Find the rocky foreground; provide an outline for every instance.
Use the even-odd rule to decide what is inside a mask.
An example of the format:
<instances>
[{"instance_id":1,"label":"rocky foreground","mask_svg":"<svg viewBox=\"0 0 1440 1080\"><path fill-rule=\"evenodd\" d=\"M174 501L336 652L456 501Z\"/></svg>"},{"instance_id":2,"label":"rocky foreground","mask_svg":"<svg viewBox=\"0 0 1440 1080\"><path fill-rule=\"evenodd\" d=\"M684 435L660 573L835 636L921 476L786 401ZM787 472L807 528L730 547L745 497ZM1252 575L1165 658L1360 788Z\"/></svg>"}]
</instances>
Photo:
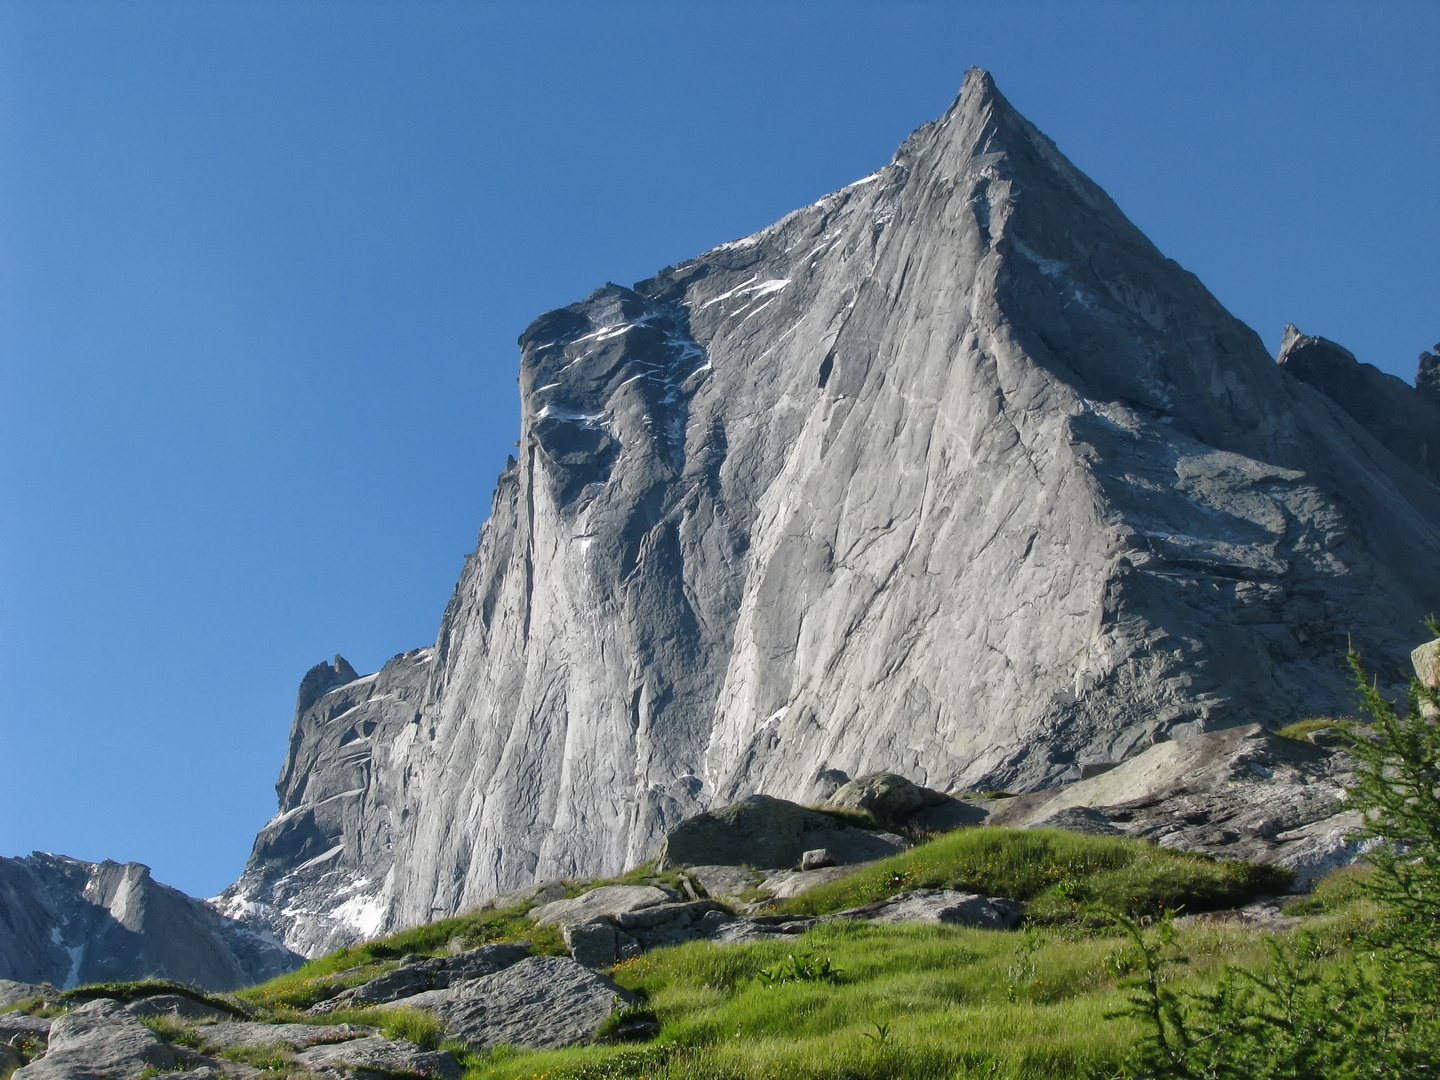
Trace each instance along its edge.
<instances>
[{"instance_id":1,"label":"rocky foreground","mask_svg":"<svg viewBox=\"0 0 1440 1080\"><path fill-rule=\"evenodd\" d=\"M0 1069L18 1066L14 1080L134 1079L177 1068L195 1076L256 1080L279 1071L335 1078L415 1077L458 1080L465 1055L504 1046L552 1049L593 1042L646 1040L659 1034L659 1024L642 999L609 976L613 968L657 949L701 940L720 945L795 941L826 923L935 924L1005 931L1024 921L1028 906L1014 899L936 887L898 888L862 904L814 915L776 909L777 904L852 878L928 839L986 823L1148 838L1177 851L1198 851L1270 865L1297 890L1358 857L1354 815L1343 806L1349 760L1334 729L1319 728L1305 741L1272 735L1252 726L1160 743L1129 761L1032 796L954 799L889 773L849 780L812 808L760 795L691 818L667 835L652 875L585 888L557 880L498 897L489 905L530 926L535 938L467 947L461 936L440 952L330 971L305 982L303 1000L279 1010L177 984L115 984L67 995L50 986L0 982L0 1009L23 1001L27 1010L0 1013ZM1281 928L1293 922L1270 900L1230 914L1246 924ZM430 1037L392 1026L391 1016L428 1016Z\"/></svg>"}]
</instances>

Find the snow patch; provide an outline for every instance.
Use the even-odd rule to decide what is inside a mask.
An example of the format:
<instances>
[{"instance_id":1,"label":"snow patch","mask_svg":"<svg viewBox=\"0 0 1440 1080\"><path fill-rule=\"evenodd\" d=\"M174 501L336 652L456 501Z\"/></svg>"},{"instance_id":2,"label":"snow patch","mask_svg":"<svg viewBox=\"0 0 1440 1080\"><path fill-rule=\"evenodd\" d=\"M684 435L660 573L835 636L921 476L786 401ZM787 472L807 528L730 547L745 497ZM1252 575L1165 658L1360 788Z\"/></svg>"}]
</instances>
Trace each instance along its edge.
<instances>
[{"instance_id":1,"label":"snow patch","mask_svg":"<svg viewBox=\"0 0 1440 1080\"><path fill-rule=\"evenodd\" d=\"M365 897L361 896L352 898L335 908L331 913L333 918L350 926L366 938L374 937L384 923L385 913L385 904L377 897Z\"/></svg>"}]
</instances>

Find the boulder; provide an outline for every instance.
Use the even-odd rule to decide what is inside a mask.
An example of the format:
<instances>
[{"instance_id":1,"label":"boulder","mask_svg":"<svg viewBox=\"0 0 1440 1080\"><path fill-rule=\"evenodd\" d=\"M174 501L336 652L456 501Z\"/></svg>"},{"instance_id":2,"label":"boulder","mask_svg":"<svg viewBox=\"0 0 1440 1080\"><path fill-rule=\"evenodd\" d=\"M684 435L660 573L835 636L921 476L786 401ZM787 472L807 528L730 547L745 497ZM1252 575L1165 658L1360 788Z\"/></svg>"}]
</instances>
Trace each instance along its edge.
<instances>
[{"instance_id":1,"label":"boulder","mask_svg":"<svg viewBox=\"0 0 1440 1080\"><path fill-rule=\"evenodd\" d=\"M768 876L761 885L761 889L769 894L770 899L777 900L790 899L818 886L843 878L862 869L864 864L856 865L826 867L814 870L784 871Z\"/></svg>"},{"instance_id":2,"label":"boulder","mask_svg":"<svg viewBox=\"0 0 1440 1080\"><path fill-rule=\"evenodd\" d=\"M601 917L581 923L562 923L562 934L573 959L586 968L595 969L612 967L617 961L620 944L617 927L609 919Z\"/></svg>"},{"instance_id":3,"label":"boulder","mask_svg":"<svg viewBox=\"0 0 1440 1080\"><path fill-rule=\"evenodd\" d=\"M307 1010L310 1014L321 1015L345 1008L381 1004L434 989L442 989L494 973L519 961L529 954L530 941L509 943L495 943L441 957L405 956L397 967L359 986L345 990Z\"/></svg>"},{"instance_id":4,"label":"boulder","mask_svg":"<svg viewBox=\"0 0 1440 1080\"><path fill-rule=\"evenodd\" d=\"M40 984L21 982L8 979L0 979L0 1009L7 1008L17 1003L37 998L48 998L56 996L58 992L56 988L48 984Z\"/></svg>"},{"instance_id":5,"label":"boulder","mask_svg":"<svg viewBox=\"0 0 1440 1080\"><path fill-rule=\"evenodd\" d=\"M165 1071L175 1067L177 1059L174 1049L116 1001L96 998L55 1019L50 1028L49 1047L45 1055L16 1071L13 1080L93 1080L98 1076L109 1080L132 1080L147 1070Z\"/></svg>"},{"instance_id":6,"label":"boulder","mask_svg":"<svg viewBox=\"0 0 1440 1080\"><path fill-rule=\"evenodd\" d=\"M585 922L600 916L614 916L669 902L676 898L672 893L654 886L612 885L598 888L574 898L554 901L532 911L530 917L540 925L553 925L568 922Z\"/></svg>"},{"instance_id":7,"label":"boulder","mask_svg":"<svg viewBox=\"0 0 1440 1080\"><path fill-rule=\"evenodd\" d=\"M0 1043L19 1046L22 1040L36 1046L42 1047L46 1044L53 1021L46 1018L29 1016L18 1012L0 1014Z\"/></svg>"},{"instance_id":8,"label":"boulder","mask_svg":"<svg viewBox=\"0 0 1440 1080\"><path fill-rule=\"evenodd\" d=\"M946 795L916 785L905 777L892 773L873 773L851 780L840 787L826 800L825 806L867 812L880 822L892 825L900 824L924 807L940 805L947 801Z\"/></svg>"},{"instance_id":9,"label":"boulder","mask_svg":"<svg viewBox=\"0 0 1440 1080\"><path fill-rule=\"evenodd\" d=\"M565 898L566 888L563 881L555 880L500 894L492 898L486 906L498 910L502 910L524 904L529 905L543 905Z\"/></svg>"},{"instance_id":10,"label":"boulder","mask_svg":"<svg viewBox=\"0 0 1440 1080\"><path fill-rule=\"evenodd\" d=\"M1157 743L1100 776L994 802L987 823L1024 828L1056 825L1091 832L1107 823L1125 835L1150 839L1167 848L1276 865L1297 872L1292 888L1303 891L1332 869L1358 859L1365 849L1355 835L1361 824L1359 816L1345 807L1345 788L1352 779L1352 761L1346 753L1274 735L1255 724Z\"/></svg>"},{"instance_id":11,"label":"boulder","mask_svg":"<svg viewBox=\"0 0 1440 1080\"><path fill-rule=\"evenodd\" d=\"M214 1022L233 1020L233 1015L229 1012L214 1008L192 998L181 994L162 994L136 1000L125 1005L125 1010L133 1016L142 1017L166 1016L178 1019Z\"/></svg>"},{"instance_id":12,"label":"boulder","mask_svg":"<svg viewBox=\"0 0 1440 1080\"><path fill-rule=\"evenodd\" d=\"M759 874L742 866L716 865L698 865L689 868L689 873L692 878L700 883L709 897L723 899L738 899L749 890L759 885L764 878Z\"/></svg>"},{"instance_id":13,"label":"boulder","mask_svg":"<svg viewBox=\"0 0 1440 1080\"><path fill-rule=\"evenodd\" d=\"M1019 902L1006 898L992 897L941 889L919 889L900 893L887 899L838 913L838 917L863 919L879 923L937 923L998 930L1013 929L1023 917L1024 907Z\"/></svg>"},{"instance_id":14,"label":"boulder","mask_svg":"<svg viewBox=\"0 0 1440 1080\"><path fill-rule=\"evenodd\" d=\"M689 817L669 833L662 844L658 867L731 865L780 870L796 866L806 850L827 848L838 863L851 864L887 857L906 849L908 842L891 833L854 827L841 817L801 806L791 801L755 794L742 801Z\"/></svg>"},{"instance_id":15,"label":"boulder","mask_svg":"<svg viewBox=\"0 0 1440 1080\"><path fill-rule=\"evenodd\" d=\"M539 1048L557 1048L587 1041L611 1013L636 1001L633 995L616 983L568 958L534 955L504 970L449 990L433 991L395 1003L399 1006L428 1009L445 1023L450 1035L479 1050L502 1044Z\"/></svg>"},{"instance_id":16,"label":"boulder","mask_svg":"<svg viewBox=\"0 0 1440 1080\"><path fill-rule=\"evenodd\" d=\"M292 1023L270 1024L247 1022L225 1022L206 1027L204 1035L206 1044L221 1049L282 1047L293 1051L304 1050L316 1045L343 1042L375 1035L378 1029L369 1026L348 1024L318 1025Z\"/></svg>"},{"instance_id":17,"label":"boulder","mask_svg":"<svg viewBox=\"0 0 1440 1080\"><path fill-rule=\"evenodd\" d=\"M7 1076L24 1064L24 1058L19 1051L4 1043L0 1043L0 1075Z\"/></svg>"},{"instance_id":18,"label":"boulder","mask_svg":"<svg viewBox=\"0 0 1440 1080\"><path fill-rule=\"evenodd\" d=\"M839 862L827 848L820 848L807 851L802 854L800 865L801 871L806 871L835 866Z\"/></svg>"},{"instance_id":19,"label":"boulder","mask_svg":"<svg viewBox=\"0 0 1440 1080\"><path fill-rule=\"evenodd\" d=\"M463 1071L453 1053L446 1051L427 1051L404 1039L391 1041L377 1034L350 1041L315 1046L296 1055L296 1064L321 1076L352 1072L405 1077L419 1076L437 1080L460 1080Z\"/></svg>"}]
</instances>

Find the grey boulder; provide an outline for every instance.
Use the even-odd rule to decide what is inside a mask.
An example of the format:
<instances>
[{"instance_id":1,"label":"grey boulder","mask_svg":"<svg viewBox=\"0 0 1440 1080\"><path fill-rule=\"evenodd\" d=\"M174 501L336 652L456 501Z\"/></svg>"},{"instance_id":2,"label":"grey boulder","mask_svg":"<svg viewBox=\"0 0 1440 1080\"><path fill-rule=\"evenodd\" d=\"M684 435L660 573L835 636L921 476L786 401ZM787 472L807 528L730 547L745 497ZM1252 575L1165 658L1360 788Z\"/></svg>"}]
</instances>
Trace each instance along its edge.
<instances>
[{"instance_id":1,"label":"grey boulder","mask_svg":"<svg viewBox=\"0 0 1440 1080\"><path fill-rule=\"evenodd\" d=\"M406 1077L419 1076L437 1080L460 1080L462 1070L455 1056L448 1051L427 1051L405 1040L389 1040L376 1034L351 1041L315 1046L296 1055L295 1062L309 1071L322 1076L351 1073Z\"/></svg>"},{"instance_id":2,"label":"grey boulder","mask_svg":"<svg viewBox=\"0 0 1440 1080\"><path fill-rule=\"evenodd\" d=\"M45 1055L16 1071L13 1080L93 1080L98 1076L109 1080L132 1080L148 1069L164 1071L175 1067L177 1058L173 1048L119 1004L107 999L96 999L86 1003L56 1018L50 1029L49 1047Z\"/></svg>"},{"instance_id":3,"label":"grey boulder","mask_svg":"<svg viewBox=\"0 0 1440 1080\"><path fill-rule=\"evenodd\" d=\"M1018 925L1024 914L1023 904L1008 898L992 897L941 889L918 889L900 893L887 899L838 913L840 918L858 918L877 923L937 923L995 930L1008 930Z\"/></svg>"},{"instance_id":4,"label":"grey boulder","mask_svg":"<svg viewBox=\"0 0 1440 1080\"><path fill-rule=\"evenodd\" d=\"M611 1012L634 1003L634 995L614 982L567 957L532 956L500 972L446 991L433 991L396 1003L400 1005L427 1009L444 1022L450 1035L478 1050L504 1044L538 1048L557 1048L587 1041Z\"/></svg>"},{"instance_id":5,"label":"grey boulder","mask_svg":"<svg viewBox=\"0 0 1440 1080\"><path fill-rule=\"evenodd\" d=\"M719 899L739 899L763 880L763 875L742 866L716 865L700 865L687 868L690 876L700 884L708 896Z\"/></svg>"},{"instance_id":6,"label":"grey boulder","mask_svg":"<svg viewBox=\"0 0 1440 1080\"><path fill-rule=\"evenodd\" d=\"M435 957L406 956L399 966L359 986L346 990L308 1010L311 1014L322 1014L349 1007L378 1005L435 989L442 989L497 972L518 962L530 953L530 942L494 943L449 956Z\"/></svg>"},{"instance_id":7,"label":"grey boulder","mask_svg":"<svg viewBox=\"0 0 1440 1080\"><path fill-rule=\"evenodd\" d=\"M125 1005L125 1011L139 1018L163 1016L179 1019L215 1022L233 1020L233 1014L204 1004L190 997L179 994L163 994L142 998Z\"/></svg>"},{"instance_id":8,"label":"grey boulder","mask_svg":"<svg viewBox=\"0 0 1440 1080\"><path fill-rule=\"evenodd\" d=\"M7 1008L17 1003L37 998L53 997L58 992L53 985L29 983L0 978L0 1009Z\"/></svg>"},{"instance_id":9,"label":"grey boulder","mask_svg":"<svg viewBox=\"0 0 1440 1080\"><path fill-rule=\"evenodd\" d=\"M885 824L898 825L925 807L940 805L948 801L944 794L918 786L898 773L871 773L845 783L824 802L827 807L868 812L877 820Z\"/></svg>"},{"instance_id":10,"label":"grey boulder","mask_svg":"<svg viewBox=\"0 0 1440 1080\"><path fill-rule=\"evenodd\" d=\"M49 1031L53 1023L51 1019L30 1016L22 1013L13 1012L0 1014L0 1043L18 1046L23 1040L33 1046L44 1046L48 1039Z\"/></svg>"},{"instance_id":11,"label":"grey boulder","mask_svg":"<svg viewBox=\"0 0 1440 1080\"><path fill-rule=\"evenodd\" d=\"M291 1023L269 1024L246 1022L225 1022L206 1027L204 1037L207 1044L220 1049L238 1048L249 1049L278 1047L294 1051L305 1050L317 1045L344 1042L371 1036L377 1033L377 1029L369 1026L348 1024L330 1025L318 1025Z\"/></svg>"},{"instance_id":12,"label":"grey boulder","mask_svg":"<svg viewBox=\"0 0 1440 1080\"><path fill-rule=\"evenodd\" d=\"M532 911L530 917L538 924L551 925L569 922L585 922L600 916L615 916L670 902L675 898L672 893L653 886L611 885L598 888L574 898L554 901Z\"/></svg>"},{"instance_id":13,"label":"grey boulder","mask_svg":"<svg viewBox=\"0 0 1440 1080\"><path fill-rule=\"evenodd\" d=\"M887 857L907 849L907 841L891 833L854 827L840 817L807 808L794 802L765 795L753 795L734 803L695 815L678 824L663 840L658 865L664 867L724 864L772 869L790 868L797 865L806 850L827 848L838 863L851 864Z\"/></svg>"}]
</instances>

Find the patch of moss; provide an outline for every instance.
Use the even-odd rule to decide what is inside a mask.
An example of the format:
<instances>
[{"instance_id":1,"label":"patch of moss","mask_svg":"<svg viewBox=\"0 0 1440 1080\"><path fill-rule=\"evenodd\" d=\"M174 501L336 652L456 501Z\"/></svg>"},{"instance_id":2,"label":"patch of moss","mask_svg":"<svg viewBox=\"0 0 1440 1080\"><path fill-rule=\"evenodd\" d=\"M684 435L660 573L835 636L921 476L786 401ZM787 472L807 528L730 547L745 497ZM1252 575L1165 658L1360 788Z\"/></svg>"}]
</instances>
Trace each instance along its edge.
<instances>
[{"instance_id":1,"label":"patch of moss","mask_svg":"<svg viewBox=\"0 0 1440 1080\"><path fill-rule=\"evenodd\" d=\"M1279 736L1298 741L1308 741L1308 736L1314 732L1332 728L1349 733L1369 726L1353 719L1328 717L1311 717L1287 725L1274 732Z\"/></svg>"}]
</instances>

